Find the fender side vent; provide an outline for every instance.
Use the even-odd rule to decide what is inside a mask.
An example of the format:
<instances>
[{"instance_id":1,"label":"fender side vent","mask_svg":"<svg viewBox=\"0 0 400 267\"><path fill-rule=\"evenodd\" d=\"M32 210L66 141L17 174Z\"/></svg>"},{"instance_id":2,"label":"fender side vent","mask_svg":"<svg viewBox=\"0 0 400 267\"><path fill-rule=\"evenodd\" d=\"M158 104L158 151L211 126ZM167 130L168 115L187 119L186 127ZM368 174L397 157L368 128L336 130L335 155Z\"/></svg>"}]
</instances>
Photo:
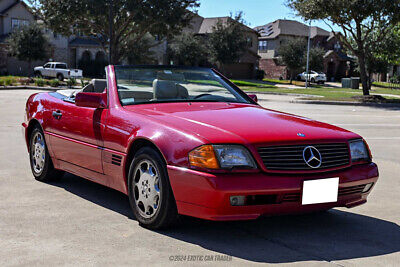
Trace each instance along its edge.
<instances>
[{"instance_id":1,"label":"fender side vent","mask_svg":"<svg viewBox=\"0 0 400 267\"><path fill-rule=\"evenodd\" d=\"M113 154L112 156L111 163L114 165L121 166L122 158L122 156L117 155Z\"/></svg>"}]
</instances>

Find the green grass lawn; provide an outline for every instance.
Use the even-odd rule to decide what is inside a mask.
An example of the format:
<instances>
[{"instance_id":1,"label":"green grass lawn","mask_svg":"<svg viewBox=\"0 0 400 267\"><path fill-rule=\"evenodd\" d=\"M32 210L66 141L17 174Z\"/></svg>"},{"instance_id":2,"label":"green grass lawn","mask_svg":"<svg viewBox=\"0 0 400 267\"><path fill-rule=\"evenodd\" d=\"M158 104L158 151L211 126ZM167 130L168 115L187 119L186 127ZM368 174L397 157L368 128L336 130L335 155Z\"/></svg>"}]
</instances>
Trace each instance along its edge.
<instances>
[{"instance_id":1,"label":"green grass lawn","mask_svg":"<svg viewBox=\"0 0 400 267\"><path fill-rule=\"evenodd\" d=\"M276 88L276 86L261 82L251 81L252 82L248 81L236 80L231 80L234 84L240 87L248 87L255 88L253 87L260 88Z\"/></svg>"},{"instance_id":2,"label":"green grass lawn","mask_svg":"<svg viewBox=\"0 0 400 267\"><path fill-rule=\"evenodd\" d=\"M400 84L384 82L373 82L373 86L384 88L388 88L391 89L396 88L400 89Z\"/></svg>"},{"instance_id":3,"label":"green grass lawn","mask_svg":"<svg viewBox=\"0 0 400 267\"><path fill-rule=\"evenodd\" d=\"M290 81L288 80L270 79L267 78L262 80L264 81L276 84L290 84Z\"/></svg>"}]
</instances>

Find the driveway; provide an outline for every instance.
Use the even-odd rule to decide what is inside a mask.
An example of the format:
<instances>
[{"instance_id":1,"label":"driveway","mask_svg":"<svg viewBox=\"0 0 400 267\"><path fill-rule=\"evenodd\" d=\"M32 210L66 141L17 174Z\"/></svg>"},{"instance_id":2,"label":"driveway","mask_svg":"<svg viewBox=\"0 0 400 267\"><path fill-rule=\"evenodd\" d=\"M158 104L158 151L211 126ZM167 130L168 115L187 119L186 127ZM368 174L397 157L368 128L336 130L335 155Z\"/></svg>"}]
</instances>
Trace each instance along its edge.
<instances>
[{"instance_id":1,"label":"driveway","mask_svg":"<svg viewBox=\"0 0 400 267\"><path fill-rule=\"evenodd\" d=\"M347 106L319 105L291 103L293 96L258 95L263 106L309 117L338 125L357 132L364 136L369 143L374 155L374 160L380 167L381 178L371 195L367 204L353 209L337 209L320 214L266 218L248 222L230 222L218 223L186 218L180 227L167 231L151 231L141 228L132 216L126 195L71 175L65 175L61 181L50 184L36 182L31 175L25 145L20 132L26 98L34 91L0 91L0 261L3 266L81 265L90 266L105 265L148 266L152 264L160 266L191 264L198 265L245 266L251 265L280 264L299 266L396 266L400 260L400 176L400 109Z\"/></svg>"}]
</instances>

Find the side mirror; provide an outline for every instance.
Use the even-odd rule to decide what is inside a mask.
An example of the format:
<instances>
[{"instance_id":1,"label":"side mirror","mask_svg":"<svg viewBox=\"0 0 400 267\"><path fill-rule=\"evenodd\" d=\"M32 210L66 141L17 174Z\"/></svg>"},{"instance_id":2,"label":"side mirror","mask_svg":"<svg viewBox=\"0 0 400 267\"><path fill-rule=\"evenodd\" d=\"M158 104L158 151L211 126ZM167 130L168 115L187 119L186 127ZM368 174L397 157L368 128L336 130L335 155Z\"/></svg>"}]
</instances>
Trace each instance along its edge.
<instances>
[{"instance_id":1,"label":"side mirror","mask_svg":"<svg viewBox=\"0 0 400 267\"><path fill-rule=\"evenodd\" d=\"M258 103L258 99L257 95L253 94L249 94L248 96L255 102Z\"/></svg>"},{"instance_id":2,"label":"side mirror","mask_svg":"<svg viewBox=\"0 0 400 267\"><path fill-rule=\"evenodd\" d=\"M77 94L75 98L75 104L76 106L94 108L99 109L103 109L107 107L107 93L95 93L81 92Z\"/></svg>"}]
</instances>

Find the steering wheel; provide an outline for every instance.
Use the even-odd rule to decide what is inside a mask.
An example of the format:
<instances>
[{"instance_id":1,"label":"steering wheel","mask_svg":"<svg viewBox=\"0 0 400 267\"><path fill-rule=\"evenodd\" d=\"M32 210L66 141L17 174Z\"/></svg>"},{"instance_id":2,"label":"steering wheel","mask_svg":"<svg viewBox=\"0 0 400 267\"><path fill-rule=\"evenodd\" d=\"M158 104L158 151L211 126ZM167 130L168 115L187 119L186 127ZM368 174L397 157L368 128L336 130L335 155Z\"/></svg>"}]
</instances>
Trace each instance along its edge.
<instances>
[{"instance_id":1,"label":"steering wheel","mask_svg":"<svg viewBox=\"0 0 400 267\"><path fill-rule=\"evenodd\" d=\"M194 99L196 99L206 96L211 96L211 94L207 93L203 93L205 94L201 94L194 97Z\"/></svg>"}]
</instances>

